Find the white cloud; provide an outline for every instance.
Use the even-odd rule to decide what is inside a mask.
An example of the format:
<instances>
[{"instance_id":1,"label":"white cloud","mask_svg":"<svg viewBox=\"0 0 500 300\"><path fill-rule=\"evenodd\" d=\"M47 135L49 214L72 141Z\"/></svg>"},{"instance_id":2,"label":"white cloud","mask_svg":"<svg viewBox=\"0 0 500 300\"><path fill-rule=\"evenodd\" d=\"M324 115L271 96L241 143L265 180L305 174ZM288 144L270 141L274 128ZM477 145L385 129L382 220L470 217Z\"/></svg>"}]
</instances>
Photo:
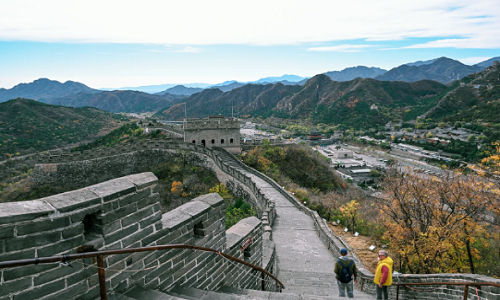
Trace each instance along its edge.
<instances>
[{"instance_id":1,"label":"white cloud","mask_svg":"<svg viewBox=\"0 0 500 300\"><path fill-rule=\"evenodd\" d=\"M315 47L306 49L309 51L328 52L361 52L363 48L367 48L374 47L371 45L356 45L344 44L342 45L326 47Z\"/></svg>"},{"instance_id":2,"label":"white cloud","mask_svg":"<svg viewBox=\"0 0 500 300\"><path fill-rule=\"evenodd\" d=\"M202 52L202 49L200 48L188 46L178 50L174 50L174 52L191 53L198 53Z\"/></svg>"},{"instance_id":3,"label":"white cloud","mask_svg":"<svg viewBox=\"0 0 500 300\"><path fill-rule=\"evenodd\" d=\"M417 1L383 0L376 1L370 0L345 1L335 0L260 0L246 1L220 0L195 0L175 1L143 0L139 2L128 0L71 0L0 0L0 40L22 40L52 42L79 42L140 43L180 45L237 44L276 45L361 39L372 41L387 41L411 38L435 38L439 41L416 45L412 48L445 47L468 48L500 48L500 0L421 0Z\"/></svg>"},{"instance_id":4,"label":"white cloud","mask_svg":"<svg viewBox=\"0 0 500 300\"><path fill-rule=\"evenodd\" d=\"M465 58L457 59L461 62L468 65L472 65L477 63L485 61L491 58L492 57L469 57Z\"/></svg>"}]
</instances>

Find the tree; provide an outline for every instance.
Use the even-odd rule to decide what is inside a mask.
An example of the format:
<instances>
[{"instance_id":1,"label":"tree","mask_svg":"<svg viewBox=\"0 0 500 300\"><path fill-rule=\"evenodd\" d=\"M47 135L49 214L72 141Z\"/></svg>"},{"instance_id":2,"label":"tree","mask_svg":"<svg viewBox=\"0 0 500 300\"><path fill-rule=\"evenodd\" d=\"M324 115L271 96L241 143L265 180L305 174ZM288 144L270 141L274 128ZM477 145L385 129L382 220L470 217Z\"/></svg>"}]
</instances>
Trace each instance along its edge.
<instances>
[{"instance_id":1,"label":"tree","mask_svg":"<svg viewBox=\"0 0 500 300\"><path fill-rule=\"evenodd\" d=\"M352 200L339 208L340 211L344 217L345 219L349 220L349 222L351 226L351 232L355 233L356 227L356 222L358 215L358 211L360 207L360 204L354 200Z\"/></svg>"},{"instance_id":2,"label":"tree","mask_svg":"<svg viewBox=\"0 0 500 300\"><path fill-rule=\"evenodd\" d=\"M470 135L468 138L468 142L475 142L476 138L474 135Z\"/></svg>"},{"instance_id":3,"label":"tree","mask_svg":"<svg viewBox=\"0 0 500 300\"><path fill-rule=\"evenodd\" d=\"M371 169L370 171L370 175L373 177L379 177L382 175L375 169Z\"/></svg>"},{"instance_id":4,"label":"tree","mask_svg":"<svg viewBox=\"0 0 500 300\"><path fill-rule=\"evenodd\" d=\"M450 176L438 179L426 179L409 174L403 175L394 169L390 169L382 184L382 188L386 195L386 199L377 199L376 204L382 212L381 218L384 225L387 229L385 236L400 257L405 272L418 273L465 272L475 272L475 264L479 259L479 254L477 249L479 240L488 238L488 233L484 226L484 217L488 207L485 203L490 196L486 189L487 183L476 176Z\"/></svg>"}]
</instances>

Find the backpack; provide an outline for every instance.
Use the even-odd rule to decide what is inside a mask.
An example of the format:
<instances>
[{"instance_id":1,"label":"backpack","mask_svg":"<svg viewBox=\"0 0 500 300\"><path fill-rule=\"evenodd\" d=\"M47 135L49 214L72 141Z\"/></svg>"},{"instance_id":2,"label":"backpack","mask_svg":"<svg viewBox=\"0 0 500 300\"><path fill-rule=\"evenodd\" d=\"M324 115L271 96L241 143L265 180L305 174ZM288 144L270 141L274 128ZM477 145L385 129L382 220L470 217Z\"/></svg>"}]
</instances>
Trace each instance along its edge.
<instances>
[{"instance_id":1,"label":"backpack","mask_svg":"<svg viewBox=\"0 0 500 300\"><path fill-rule=\"evenodd\" d=\"M339 258L338 262L342 267L342 269L338 277L338 280L343 283L348 283L352 280L351 267L354 262L355 261L351 260L348 266L345 266Z\"/></svg>"}]
</instances>

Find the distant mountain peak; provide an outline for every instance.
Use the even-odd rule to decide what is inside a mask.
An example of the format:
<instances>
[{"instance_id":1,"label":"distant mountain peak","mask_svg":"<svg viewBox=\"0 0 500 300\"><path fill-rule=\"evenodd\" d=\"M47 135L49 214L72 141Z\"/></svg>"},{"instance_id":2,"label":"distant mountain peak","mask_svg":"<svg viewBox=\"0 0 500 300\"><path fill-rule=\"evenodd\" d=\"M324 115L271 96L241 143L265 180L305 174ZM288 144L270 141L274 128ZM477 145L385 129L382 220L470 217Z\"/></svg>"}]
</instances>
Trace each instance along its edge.
<instances>
[{"instance_id":1,"label":"distant mountain peak","mask_svg":"<svg viewBox=\"0 0 500 300\"><path fill-rule=\"evenodd\" d=\"M386 70L376 67L356 66L354 67L349 67L344 69L340 71L330 71L323 74L329 77L335 81L349 81L359 77L362 78L374 78L387 72Z\"/></svg>"},{"instance_id":2,"label":"distant mountain peak","mask_svg":"<svg viewBox=\"0 0 500 300\"><path fill-rule=\"evenodd\" d=\"M0 102L2 102L19 97L38 100L65 96L75 94L81 92L90 93L90 94L100 92L81 83L72 81L66 81L64 84L58 81L45 78L40 78L28 83L22 83L17 85L10 89L0 89Z\"/></svg>"}]
</instances>

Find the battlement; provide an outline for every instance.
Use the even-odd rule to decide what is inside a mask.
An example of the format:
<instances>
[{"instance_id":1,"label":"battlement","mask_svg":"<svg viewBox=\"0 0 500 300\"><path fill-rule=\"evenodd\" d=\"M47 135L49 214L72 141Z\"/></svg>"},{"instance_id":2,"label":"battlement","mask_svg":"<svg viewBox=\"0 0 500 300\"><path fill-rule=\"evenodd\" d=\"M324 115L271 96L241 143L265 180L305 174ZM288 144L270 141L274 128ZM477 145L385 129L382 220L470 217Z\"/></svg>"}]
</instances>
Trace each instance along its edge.
<instances>
[{"instance_id":1,"label":"battlement","mask_svg":"<svg viewBox=\"0 0 500 300\"><path fill-rule=\"evenodd\" d=\"M236 118L220 116L211 116L201 119L189 118L183 123L184 131L195 130L220 129L238 129L238 132L240 127L238 119Z\"/></svg>"},{"instance_id":2,"label":"battlement","mask_svg":"<svg viewBox=\"0 0 500 300\"><path fill-rule=\"evenodd\" d=\"M226 232L224 201L218 194L203 195L163 215L160 210L157 178L151 173L142 173L115 179L77 190L32 201L5 203L0 203L0 261L74 253L79 249L90 248L104 250L171 244L186 244L212 248L266 269L273 269L274 261L267 259L263 265L263 223L253 216L242 220ZM251 268L237 268L220 256L188 249L177 249L165 251L145 252L123 255L112 255L105 257L106 283L108 289L118 292L126 290L133 286L141 286L153 289L167 289L180 284L203 289L216 290L222 286L232 284L251 289L262 288L259 276L252 276ZM99 294L97 272L91 259L72 262L72 267L56 264L44 264L2 269L0 273L0 288L2 299L96 299ZM274 252L274 246L267 245L267 252ZM242 243L248 246L242 251Z\"/></svg>"}]
</instances>

